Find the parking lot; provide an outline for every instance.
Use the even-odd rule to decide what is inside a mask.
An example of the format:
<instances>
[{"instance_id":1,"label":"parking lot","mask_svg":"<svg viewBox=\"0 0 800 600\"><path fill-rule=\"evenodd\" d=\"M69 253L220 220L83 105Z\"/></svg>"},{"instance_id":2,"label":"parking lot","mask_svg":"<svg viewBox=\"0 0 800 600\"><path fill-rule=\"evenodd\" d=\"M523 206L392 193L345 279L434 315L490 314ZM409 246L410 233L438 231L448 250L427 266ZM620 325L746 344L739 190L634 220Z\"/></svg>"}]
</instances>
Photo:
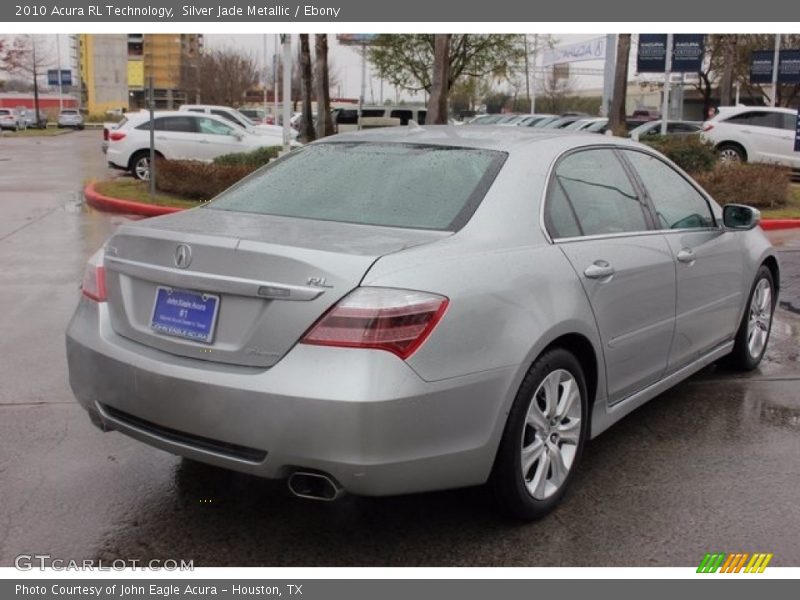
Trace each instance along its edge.
<instances>
[{"instance_id":1,"label":"parking lot","mask_svg":"<svg viewBox=\"0 0 800 600\"><path fill-rule=\"evenodd\" d=\"M800 565L800 502L800 232L774 235L780 247L785 288L767 356L761 368L745 376L711 367L639 409L590 444L570 492L556 512L539 522L522 525L497 516L485 490L479 488L383 499L348 497L334 503L316 503L291 497L281 484L185 461L117 434L98 431L73 399L67 380L63 333L76 303L85 260L125 217L100 213L79 204L84 180L107 175L98 131L84 131L51 138L0 139L0 454L0 566L11 566L16 555L37 553L65 559L184 559L208 566L693 566L709 551L774 553L772 566Z\"/></svg>"}]
</instances>

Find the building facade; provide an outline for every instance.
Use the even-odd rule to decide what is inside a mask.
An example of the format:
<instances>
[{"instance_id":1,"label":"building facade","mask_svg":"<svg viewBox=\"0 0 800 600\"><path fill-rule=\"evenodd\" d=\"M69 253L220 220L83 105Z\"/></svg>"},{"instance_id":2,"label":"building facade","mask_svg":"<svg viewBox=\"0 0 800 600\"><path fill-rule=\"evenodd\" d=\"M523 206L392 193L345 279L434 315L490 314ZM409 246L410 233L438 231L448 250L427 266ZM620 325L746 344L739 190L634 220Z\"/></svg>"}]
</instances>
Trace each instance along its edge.
<instances>
[{"instance_id":1,"label":"building facade","mask_svg":"<svg viewBox=\"0 0 800 600\"><path fill-rule=\"evenodd\" d=\"M149 76L153 78L155 107L161 109L173 109L184 103L196 101L196 94L194 90L199 59L203 51L203 34L128 34L127 40L129 103L129 109L136 110L146 107L146 91Z\"/></svg>"},{"instance_id":2,"label":"building facade","mask_svg":"<svg viewBox=\"0 0 800 600\"><path fill-rule=\"evenodd\" d=\"M123 34L108 34L104 35L82 34L78 36L79 48L79 66L81 99L84 109L90 114L104 114L109 111L128 110L127 59L127 36Z\"/></svg>"}]
</instances>

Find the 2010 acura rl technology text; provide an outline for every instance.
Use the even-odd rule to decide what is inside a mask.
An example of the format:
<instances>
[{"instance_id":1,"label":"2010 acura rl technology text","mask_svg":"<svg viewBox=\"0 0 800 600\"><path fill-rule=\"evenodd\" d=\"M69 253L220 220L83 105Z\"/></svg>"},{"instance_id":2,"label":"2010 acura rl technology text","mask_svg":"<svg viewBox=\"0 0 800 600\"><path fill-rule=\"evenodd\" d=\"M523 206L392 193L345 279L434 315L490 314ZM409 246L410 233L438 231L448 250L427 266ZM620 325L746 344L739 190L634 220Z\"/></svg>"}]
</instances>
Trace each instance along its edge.
<instances>
[{"instance_id":1,"label":"2010 acura rl technology text","mask_svg":"<svg viewBox=\"0 0 800 600\"><path fill-rule=\"evenodd\" d=\"M579 133L480 127L394 128L335 136L304 147L252 174L203 208L124 225L88 263L79 304L66 335L71 388L96 424L186 457L269 478L285 478L296 495L333 500L344 491L366 495L404 494L491 482L504 509L519 518L541 517L559 501L577 467L585 442L651 398L714 361L725 359L737 369L754 369L766 350L779 283L778 264L754 209L734 204L722 209L687 176L659 154L634 142Z\"/></svg>"}]
</instances>

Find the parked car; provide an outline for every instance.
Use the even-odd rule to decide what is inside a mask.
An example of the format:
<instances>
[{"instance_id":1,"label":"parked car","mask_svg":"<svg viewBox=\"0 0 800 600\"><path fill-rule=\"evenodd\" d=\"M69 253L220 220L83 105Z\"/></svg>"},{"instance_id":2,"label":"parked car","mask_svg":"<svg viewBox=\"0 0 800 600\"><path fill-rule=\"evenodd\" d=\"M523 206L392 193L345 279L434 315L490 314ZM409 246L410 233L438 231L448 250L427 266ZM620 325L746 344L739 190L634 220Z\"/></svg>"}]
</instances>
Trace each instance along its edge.
<instances>
[{"instance_id":1,"label":"parked car","mask_svg":"<svg viewBox=\"0 0 800 600\"><path fill-rule=\"evenodd\" d=\"M562 129L568 126L577 121L584 119L586 115L582 116L570 115L572 116L563 116L546 123L540 126L547 129Z\"/></svg>"},{"instance_id":2,"label":"parked car","mask_svg":"<svg viewBox=\"0 0 800 600\"><path fill-rule=\"evenodd\" d=\"M78 109L64 109L60 111L57 120L57 128L72 128L78 130L83 130L85 126L83 115L81 113Z\"/></svg>"},{"instance_id":3,"label":"parked car","mask_svg":"<svg viewBox=\"0 0 800 600\"><path fill-rule=\"evenodd\" d=\"M774 251L758 225L759 211L739 204L721 207L680 169L652 149L629 140L563 132L484 127L479 136L470 127L433 126L415 130L387 128L324 138L264 167L202 207L162 217L124 223L87 264L79 304L66 333L70 386L95 424L191 459L268 478L284 478L295 495L332 501L344 492L382 496L491 483L506 511L522 519L538 518L554 508L572 481L585 444L642 404L718 359L745 370L757 367L767 347L780 278ZM677 443L669 461L685 460L685 447Z\"/></svg>"},{"instance_id":4,"label":"parked car","mask_svg":"<svg viewBox=\"0 0 800 600\"><path fill-rule=\"evenodd\" d=\"M583 129L583 131L593 133L598 133L603 134L607 131L608 127L608 118L598 118L592 123Z\"/></svg>"},{"instance_id":5,"label":"parked car","mask_svg":"<svg viewBox=\"0 0 800 600\"><path fill-rule=\"evenodd\" d=\"M597 117L584 117L586 118L581 118L567 125L563 129L571 131L582 131L586 130L593 125L598 123L607 124L607 118Z\"/></svg>"},{"instance_id":6,"label":"parked car","mask_svg":"<svg viewBox=\"0 0 800 600\"><path fill-rule=\"evenodd\" d=\"M425 107L401 106L363 106L361 114L361 126L365 129L408 125L409 122L414 121L421 125L425 124L427 112ZM357 106L352 108L336 108L332 112L335 130L339 133L358 130L359 114Z\"/></svg>"},{"instance_id":7,"label":"parked car","mask_svg":"<svg viewBox=\"0 0 800 600\"><path fill-rule=\"evenodd\" d=\"M703 125L703 137L713 143L719 152L721 160L733 162L761 162L782 164L800 170L800 153L794 151L797 111L793 109L764 107L721 107L718 114Z\"/></svg>"},{"instance_id":8,"label":"parked car","mask_svg":"<svg viewBox=\"0 0 800 600\"><path fill-rule=\"evenodd\" d=\"M472 125L483 125L494 124L504 116L500 114L481 114L483 115L478 115L471 119L465 124Z\"/></svg>"},{"instance_id":9,"label":"parked car","mask_svg":"<svg viewBox=\"0 0 800 600\"><path fill-rule=\"evenodd\" d=\"M548 122L555 119L560 118L556 115L548 114L534 114L527 117L519 122L518 126L525 127L534 127L537 123L544 122Z\"/></svg>"},{"instance_id":10,"label":"parked car","mask_svg":"<svg viewBox=\"0 0 800 600\"><path fill-rule=\"evenodd\" d=\"M25 130L27 126L24 118L17 109L9 108L0 108L0 130L7 129L17 131Z\"/></svg>"},{"instance_id":11,"label":"parked car","mask_svg":"<svg viewBox=\"0 0 800 600\"><path fill-rule=\"evenodd\" d=\"M273 124L272 119L269 119L268 116L263 109L257 108L251 108L243 107L238 110L251 121L255 124Z\"/></svg>"},{"instance_id":12,"label":"parked car","mask_svg":"<svg viewBox=\"0 0 800 600\"><path fill-rule=\"evenodd\" d=\"M230 107L214 105L181 105L178 110L199 113L212 114L227 120L252 134L263 135L281 138L278 144L282 144L283 136L283 128L277 125L257 124L252 121L238 110ZM297 137L298 132L290 128L289 134L293 139Z\"/></svg>"},{"instance_id":13,"label":"parked car","mask_svg":"<svg viewBox=\"0 0 800 600\"><path fill-rule=\"evenodd\" d=\"M34 109L28 109L23 107L18 109L25 121L27 128L34 128L43 129L47 127L47 123L48 121L47 116L42 110L38 110L38 120L35 116L37 113Z\"/></svg>"},{"instance_id":14,"label":"parked car","mask_svg":"<svg viewBox=\"0 0 800 600\"><path fill-rule=\"evenodd\" d=\"M561 120L563 118L557 115L552 115L536 121L529 125L530 127L537 128L545 128L554 123Z\"/></svg>"},{"instance_id":15,"label":"parked car","mask_svg":"<svg viewBox=\"0 0 800 600\"><path fill-rule=\"evenodd\" d=\"M699 122L674 120L667 122L667 135L674 136L683 136L701 133L703 125ZM628 136L636 140L648 137L661 135L662 121L660 120L645 122L629 131Z\"/></svg>"},{"instance_id":16,"label":"parked car","mask_svg":"<svg viewBox=\"0 0 800 600\"><path fill-rule=\"evenodd\" d=\"M283 139L268 135L251 133L226 119L212 114L200 114L184 111L160 111L155 113L155 151L158 158L209 161L223 154L251 151L261 147L279 145ZM130 114L113 129L108 131L107 159L109 166L128 171L138 179L145 180L149 178L150 164L150 116L148 110Z\"/></svg>"}]
</instances>

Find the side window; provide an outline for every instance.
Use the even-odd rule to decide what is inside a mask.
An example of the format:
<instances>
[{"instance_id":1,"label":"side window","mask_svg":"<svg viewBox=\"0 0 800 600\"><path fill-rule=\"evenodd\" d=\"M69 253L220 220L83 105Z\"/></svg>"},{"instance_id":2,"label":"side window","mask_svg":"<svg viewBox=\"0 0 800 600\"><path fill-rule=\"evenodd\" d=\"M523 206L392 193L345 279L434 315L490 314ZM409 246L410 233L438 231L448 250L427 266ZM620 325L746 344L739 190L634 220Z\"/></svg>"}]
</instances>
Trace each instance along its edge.
<instances>
[{"instance_id":1,"label":"side window","mask_svg":"<svg viewBox=\"0 0 800 600\"><path fill-rule=\"evenodd\" d=\"M620 161L611 149L595 149L576 152L562 159L556 168L548 204L547 219L556 228L564 228L568 231L578 230L581 235L596 235L643 231L648 229L643 207ZM569 215L565 213L565 207L571 208L574 224L569 226ZM563 237L568 234L560 230L551 232L552 237Z\"/></svg>"},{"instance_id":2,"label":"side window","mask_svg":"<svg viewBox=\"0 0 800 600\"><path fill-rule=\"evenodd\" d=\"M782 119L781 128L785 130L795 131L797 118L796 114L784 113L780 115Z\"/></svg>"},{"instance_id":3,"label":"side window","mask_svg":"<svg viewBox=\"0 0 800 600\"><path fill-rule=\"evenodd\" d=\"M238 119L235 118L235 116L226 111L218 110L213 108L210 113L225 119L238 125L243 126L243 123L240 123Z\"/></svg>"},{"instance_id":4,"label":"side window","mask_svg":"<svg viewBox=\"0 0 800 600\"><path fill-rule=\"evenodd\" d=\"M205 109L199 108L191 108L187 109L189 112L200 113L204 113L205 111Z\"/></svg>"},{"instance_id":5,"label":"side window","mask_svg":"<svg viewBox=\"0 0 800 600\"><path fill-rule=\"evenodd\" d=\"M764 127L779 128L780 126L778 113L774 113L766 111L750 111L727 118L726 122L735 124L744 125Z\"/></svg>"},{"instance_id":6,"label":"side window","mask_svg":"<svg viewBox=\"0 0 800 600\"><path fill-rule=\"evenodd\" d=\"M419 110L417 114L418 114L418 116L417 123L420 125L424 125L426 120L427 111L425 110Z\"/></svg>"},{"instance_id":7,"label":"side window","mask_svg":"<svg viewBox=\"0 0 800 600\"><path fill-rule=\"evenodd\" d=\"M165 117L156 120L156 129L166 131L179 132L194 133L196 132L195 123L196 119L192 117L176 116L174 117Z\"/></svg>"},{"instance_id":8,"label":"side window","mask_svg":"<svg viewBox=\"0 0 800 600\"><path fill-rule=\"evenodd\" d=\"M625 151L625 155L630 161L637 172L656 210L659 226L668 229L706 228L715 226L715 221L707 201L683 176L661 160L645 153L634 151Z\"/></svg>"},{"instance_id":9,"label":"side window","mask_svg":"<svg viewBox=\"0 0 800 600\"><path fill-rule=\"evenodd\" d=\"M574 211L561 186L557 181L554 181L552 190L549 196L545 216L548 230L553 238L559 238L574 237L582 235L582 232L576 218Z\"/></svg>"},{"instance_id":10,"label":"side window","mask_svg":"<svg viewBox=\"0 0 800 600\"><path fill-rule=\"evenodd\" d=\"M337 113L336 120L337 124L357 124L358 120L358 111L353 109L342 109Z\"/></svg>"},{"instance_id":11,"label":"side window","mask_svg":"<svg viewBox=\"0 0 800 600\"><path fill-rule=\"evenodd\" d=\"M196 119L199 132L203 134L220 135L233 135L234 130L227 125L218 121L204 117L199 117Z\"/></svg>"},{"instance_id":12,"label":"side window","mask_svg":"<svg viewBox=\"0 0 800 600\"><path fill-rule=\"evenodd\" d=\"M384 117L385 113L385 109L362 109L362 117L367 118L377 118Z\"/></svg>"}]
</instances>

